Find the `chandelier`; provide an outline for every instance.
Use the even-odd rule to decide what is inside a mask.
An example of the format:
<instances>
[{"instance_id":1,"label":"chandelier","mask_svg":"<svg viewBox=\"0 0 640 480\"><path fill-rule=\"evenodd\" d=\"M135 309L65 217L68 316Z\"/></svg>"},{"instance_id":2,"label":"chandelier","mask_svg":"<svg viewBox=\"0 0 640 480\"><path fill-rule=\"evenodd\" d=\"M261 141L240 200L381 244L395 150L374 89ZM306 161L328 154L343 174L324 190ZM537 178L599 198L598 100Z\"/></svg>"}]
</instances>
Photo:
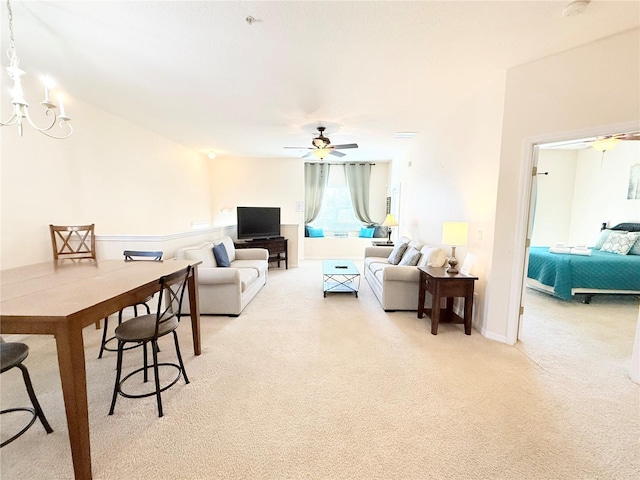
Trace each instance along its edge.
<instances>
[{"instance_id":1,"label":"chandelier","mask_svg":"<svg viewBox=\"0 0 640 480\"><path fill-rule=\"evenodd\" d=\"M50 123L40 128L31 118L29 112L29 105L24 97L21 81L21 76L26 73L19 68L19 59L16 52L13 28L13 19L10 1L7 0L8 18L9 22L10 42L7 54L9 58L9 65L6 69L9 77L13 81L14 85L11 93L13 109L11 116L6 122L0 122L0 127L17 125L20 137L23 135L24 118L34 128L38 131L52 138L59 139L67 138L73 133L73 129L70 123L70 118L66 115L61 95L58 95L59 113L56 112L58 105L51 101L50 96L51 81L47 78L44 81L44 99L40 104L45 108L44 113L46 117L50 118ZM52 132L49 132L57 123L61 130L61 135L56 135Z\"/></svg>"}]
</instances>

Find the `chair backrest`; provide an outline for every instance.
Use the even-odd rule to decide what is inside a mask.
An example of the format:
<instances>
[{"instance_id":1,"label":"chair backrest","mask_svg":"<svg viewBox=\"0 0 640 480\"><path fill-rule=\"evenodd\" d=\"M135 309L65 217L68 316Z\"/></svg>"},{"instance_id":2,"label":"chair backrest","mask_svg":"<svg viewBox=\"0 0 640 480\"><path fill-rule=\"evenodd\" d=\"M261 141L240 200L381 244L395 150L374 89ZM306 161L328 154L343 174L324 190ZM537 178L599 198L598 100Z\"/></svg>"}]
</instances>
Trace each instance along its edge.
<instances>
[{"instance_id":1,"label":"chair backrest","mask_svg":"<svg viewBox=\"0 0 640 480\"><path fill-rule=\"evenodd\" d=\"M163 251L144 251L124 250L123 254L125 258L125 261L162 261Z\"/></svg>"},{"instance_id":2,"label":"chair backrest","mask_svg":"<svg viewBox=\"0 0 640 480\"><path fill-rule=\"evenodd\" d=\"M179 322L182 303L185 290L190 272L192 267L190 265L185 268L172 274L161 277L159 281L160 285L160 295L158 301L158 307L156 319L156 324L155 337L157 338L159 329L161 325L167 322Z\"/></svg>"},{"instance_id":3,"label":"chair backrest","mask_svg":"<svg viewBox=\"0 0 640 480\"><path fill-rule=\"evenodd\" d=\"M68 226L63 226L49 225L54 259L65 258L75 258L73 259L87 258L96 259L95 237L94 232L95 224L90 225Z\"/></svg>"}]
</instances>

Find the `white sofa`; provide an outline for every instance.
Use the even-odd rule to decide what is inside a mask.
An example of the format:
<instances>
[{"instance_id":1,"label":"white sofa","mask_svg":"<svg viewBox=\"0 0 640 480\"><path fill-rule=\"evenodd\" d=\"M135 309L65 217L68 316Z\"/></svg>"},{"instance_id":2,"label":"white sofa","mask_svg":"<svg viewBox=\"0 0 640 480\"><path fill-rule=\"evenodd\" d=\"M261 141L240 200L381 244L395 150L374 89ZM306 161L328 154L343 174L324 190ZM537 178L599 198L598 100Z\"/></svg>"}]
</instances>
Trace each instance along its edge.
<instances>
[{"instance_id":1,"label":"white sofa","mask_svg":"<svg viewBox=\"0 0 640 480\"><path fill-rule=\"evenodd\" d=\"M395 244L406 243L420 252L416 265L395 265L389 262L388 258L395 247L389 246L371 246L365 248L364 269L364 275L374 293L380 302L382 307L386 311L404 310L417 311L418 297L419 272L416 266L431 266L442 267L445 263L447 258L445 252L439 247L423 244L402 236ZM425 301L425 307L430 308L431 304L431 295L427 294ZM406 254L411 248L407 248Z\"/></svg>"},{"instance_id":2,"label":"white sofa","mask_svg":"<svg viewBox=\"0 0 640 480\"><path fill-rule=\"evenodd\" d=\"M198 267L198 286L200 309L200 314L220 314L234 316L238 316L246 306L266 283L268 274L268 249L259 248L235 249L233 241L229 236L212 241L208 241L192 246L179 249L176 253L176 259L198 260L202 262ZM218 267L212 248L220 243L224 244L230 263L230 267ZM185 294L183 305L183 313L190 313L188 299Z\"/></svg>"}]
</instances>

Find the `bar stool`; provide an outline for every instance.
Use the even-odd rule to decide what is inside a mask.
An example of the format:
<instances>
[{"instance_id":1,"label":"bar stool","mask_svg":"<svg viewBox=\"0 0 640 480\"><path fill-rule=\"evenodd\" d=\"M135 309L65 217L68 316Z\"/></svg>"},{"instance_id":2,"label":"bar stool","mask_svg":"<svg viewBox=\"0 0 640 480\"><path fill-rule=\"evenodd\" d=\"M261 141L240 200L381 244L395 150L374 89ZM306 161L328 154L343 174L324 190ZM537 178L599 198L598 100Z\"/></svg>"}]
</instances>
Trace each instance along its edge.
<instances>
[{"instance_id":1,"label":"bar stool","mask_svg":"<svg viewBox=\"0 0 640 480\"><path fill-rule=\"evenodd\" d=\"M125 261L162 261L163 251L141 251L125 250L123 253ZM117 352L117 348L112 348L107 345L110 341L115 340L115 335L107 339L108 325L108 316L104 320L104 324L100 350L99 353L98 358L102 358L104 351ZM134 312L134 316L138 317L138 306L143 306L146 310L147 314L151 313L150 309L147 303L151 300L153 296L150 296L142 301L133 305ZM122 324L123 310L120 310L118 314L118 325ZM142 345L142 343L124 348L126 350L134 348Z\"/></svg>"},{"instance_id":2,"label":"bar stool","mask_svg":"<svg viewBox=\"0 0 640 480\"><path fill-rule=\"evenodd\" d=\"M30 412L32 415L30 422L24 428L7 440L0 444L0 448L14 441L28 430L35 422L36 418L40 420L47 433L53 432L41 408L34 391L27 368L22 363L27 357L29 352L29 348L26 344L15 342L6 342L0 338L0 373L3 373L15 367L19 368L22 372L25 385L32 404L34 408L25 407L11 408L0 411L0 414L22 411Z\"/></svg>"}]
</instances>

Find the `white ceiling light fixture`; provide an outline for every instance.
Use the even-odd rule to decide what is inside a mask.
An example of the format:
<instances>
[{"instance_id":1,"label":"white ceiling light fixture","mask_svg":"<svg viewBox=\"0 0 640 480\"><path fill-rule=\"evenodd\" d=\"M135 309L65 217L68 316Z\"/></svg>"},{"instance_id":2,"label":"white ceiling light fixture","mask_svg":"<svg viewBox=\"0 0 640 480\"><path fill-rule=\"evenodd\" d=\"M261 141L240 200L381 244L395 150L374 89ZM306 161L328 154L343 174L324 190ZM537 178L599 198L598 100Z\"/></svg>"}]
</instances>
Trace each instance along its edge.
<instances>
[{"instance_id":1,"label":"white ceiling light fixture","mask_svg":"<svg viewBox=\"0 0 640 480\"><path fill-rule=\"evenodd\" d=\"M562 11L562 17L566 17L579 15L584 12L588 5L590 0L575 0L564 7Z\"/></svg>"},{"instance_id":2,"label":"white ceiling light fixture","mask_svg":"<svg viewBox=\"0 0 640 480\"><path fill-rule=\"evenodd\" d=\"M393 136L393 138L405 139L414 138L417 134L419 132L407 131L405 132L396 132Z\"/></svg>"},{"instance_id":3,"label":"white ceiling light fixture","mask_svg":"<svg viewBox=\"0 0 640 480\"><path fill-rule=\"evenodd\" d=\"M614 137L605 138L599 139L591 143L591 147L598 151L605 152L613 149L620 142L620 138Z\"/></svg>"},{"instance_id":4,"label":"white ceiling light fixture","mask_svg":"<svg viewBox=\"0 0 640 480\"><path fill-rule=\"evenodd\" d=\"M318 148L312 151L312 152L318 159L323 160L331 153L331 150L326 148Z\"/></svg>"},{"instance_id":5,"label":"white ceiling light fixture","mask_svg":"<svg viewBox=\"0 0 640 480\"><path fill-rule=\"evenodd\" d=\"M0 122L0 126L11 126L16 125L20 136L23 136L23 119L26 119L29 124L38 131L52 138L59 139L67 138L73 133L73 129L70 123L70 118L66 115L63 103L62 95L58 93L59 113L55 113L58 107L50 98L50 89L53 85L51 81L47 76L44 80L44 99L40 104L45 108L44 112L45 116L52 118L48 126L40 127L34 123L29 114L29 105L24 98L24 93L22 88L21 77L25 72L19 68L19 59L16 52L13 28L13 19L10 1L7 0L8 18L10 37L10 42L7 54L9 58L9 65L6 69L9 77L13 81L14 85L11 91L11 102L13 106L13 110L9 119L5 122ZM48 132L58 123L63 132L59 136Z\"/></svg>"},{"instance_id":6,"label":"white ceiling light fixture","mask_svg":"<svg viewBox=\"0 0 640 480\"><path fill-rule=\"evenodd\" d=\"M207 154L208 158L212 160L216 158L216 156L215 152L211 150Z\"/></svg>"}]
</instances>

